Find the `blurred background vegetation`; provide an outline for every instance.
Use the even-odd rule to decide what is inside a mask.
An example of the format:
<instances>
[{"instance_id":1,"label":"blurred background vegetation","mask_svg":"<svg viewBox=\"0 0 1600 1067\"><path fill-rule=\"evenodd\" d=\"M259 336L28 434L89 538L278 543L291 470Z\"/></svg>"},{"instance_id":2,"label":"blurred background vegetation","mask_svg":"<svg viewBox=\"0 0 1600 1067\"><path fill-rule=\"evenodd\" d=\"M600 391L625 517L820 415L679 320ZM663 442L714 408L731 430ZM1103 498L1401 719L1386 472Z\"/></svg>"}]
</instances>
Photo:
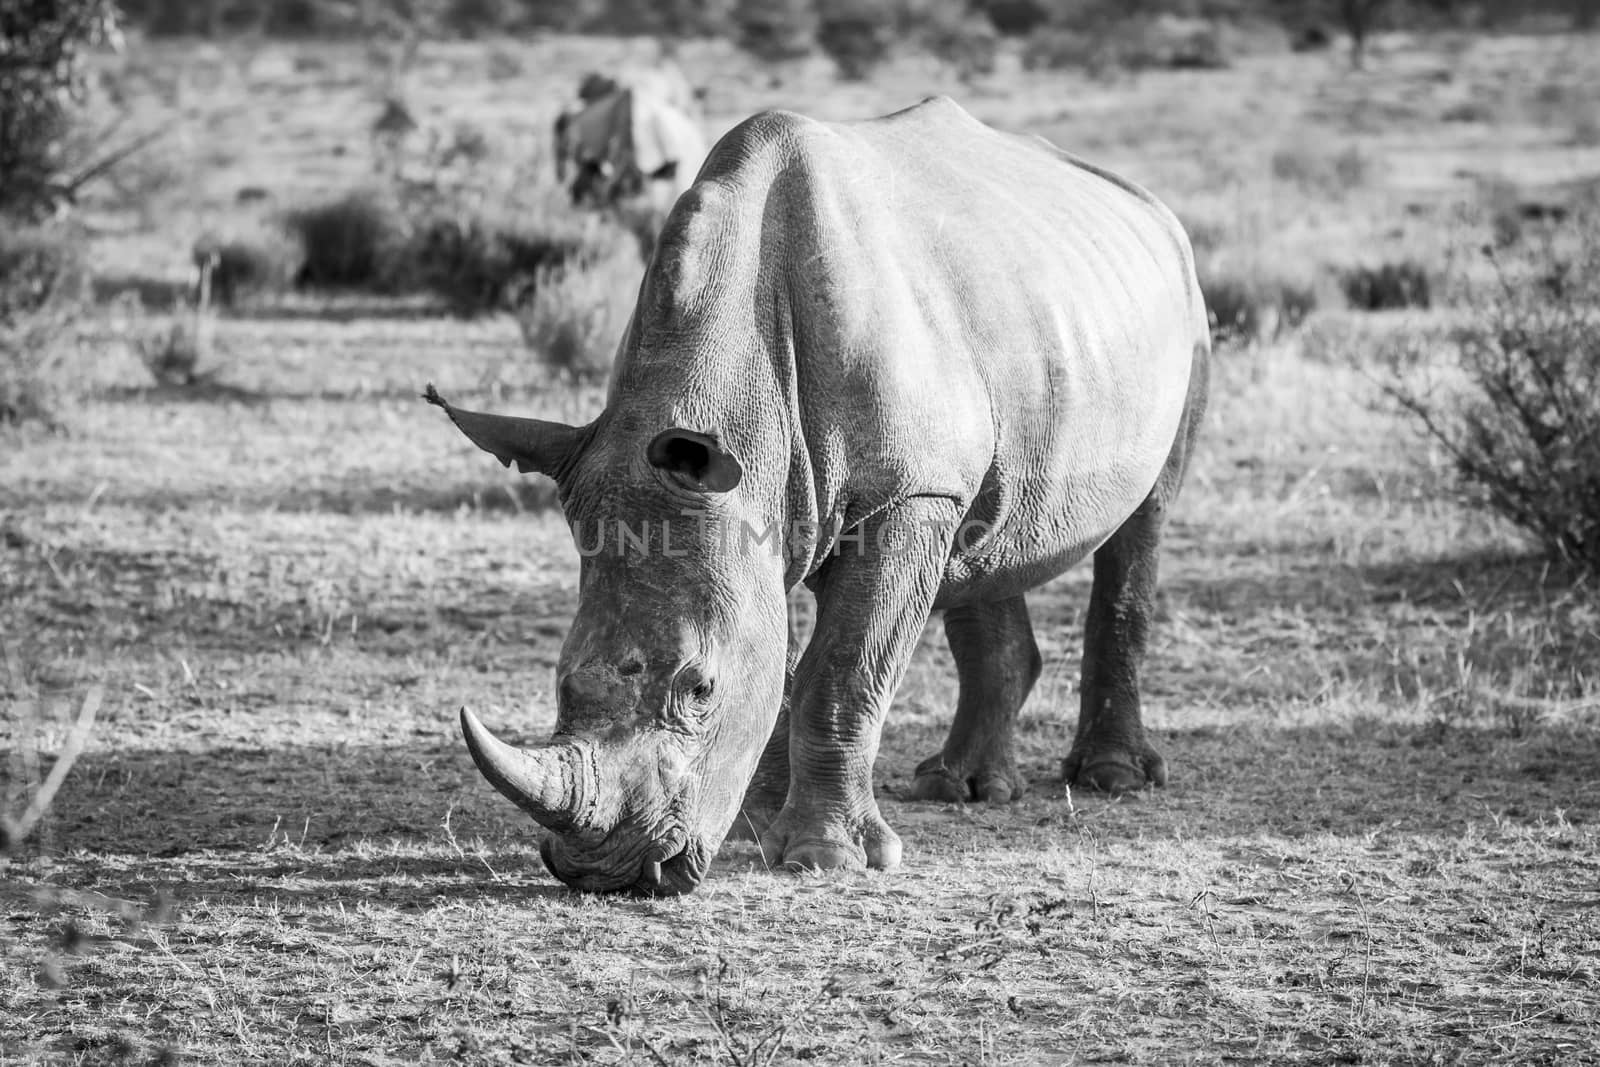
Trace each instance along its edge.
<instances>
[{"instance_id":1,"label":"blurred background vegetation","mask_svg":"<svg viewBox=\"0 0 1600 1067\"><path fill-rule=\"evenodd\" d=\"M824 44L843 25L948 26L976 16L1001 35L1023 36L1049 26L1079 27L1167 15L1232 21L1263 20L1300 28L1312 23L1379 29L1460 27L1485 28L1524 24L1530 18L1592 24L1598 9L1593 0L123 0L128 20L155 35L220 35L249 32L287 35L361 33L386 22L415 26L426 32L470 35L541 30L565 33L700 36L727 36L768 26L794 44Z\"/></svg>"},{"instance_id":2,"label":"blurred background vegetation","mask_svg":"<svg viewBox=\"0 0 1600 1067\"><path fill-rule=\"evenodd\" d=\"M1335 31L1346 36L1353 61L1360 63L1365 42L1372 33L1397 29L1500 29L1540 24L1586 28L1596 23L1600 0L658 0L126 0L122 5L129 23L152 35L366 36L379 28L423 35L472 37L527 32L732 39L757 55L786 60L820 50L834 58L847 76L863 76L895 47L918 49L981 64L998 37L1030 39L1028 55L1042 62L1104 61L1107 49L1123 64L1211 65L1227 62L1216 36L1219 25L1235 31L1277 27L1290 33L1298 48L1326 47ZM1171 25L1173 19L1209 22L1203 41L1184 46L1172 37L1198 29Z\"/></svg>"},{"instance_id":3,"label":"blurred background vegetation","mask_svg":"<svg viewBox=\"0 0 1600 1067\"><path fill-rule=\"evenodd\" d=\"M1591 275L1598 198L1580 168L1600 139L1592 65L1553 45L1538 71L1477 45L1507 34L1552 41L1593 27L1600 0L122 0L41 1L0 5L0 423L53 425L106 360L105 334L116 336L160 386L209 386L226 368L217 321L241 313L292 314L296 297L359 293L380 316L425 309L459 318L503 314L540 364L567 380L606 377L660 218L576 211L549 172L549 121L576 88L579 65L646 45L658 62L680 55L704 96L714 133L761 106L808 106L824 117L857 117L937 91L955 92L996 125L1039 133L1144 180L1177 210L1190 232L1218 343L1236 349L1294 339L1312 357L1372 347L1352 316L1432 311L1434 323L1406 342L1385 342L1390 392L1494 506L1560 556L1600 562L1600 400L1560 383L1587 381L1596 362ZM1515 130L1536 131L1550 180L1519 184L1479 167ZM1451 353L1468 385L1444 401L1401 380ZM1497 251L1494 269L1458 254L1466 234ZM1413 40L1383 59L1371 44L1384 34ZM85 319L103 322L86 345Z\"/></svg>"}]
</instances>

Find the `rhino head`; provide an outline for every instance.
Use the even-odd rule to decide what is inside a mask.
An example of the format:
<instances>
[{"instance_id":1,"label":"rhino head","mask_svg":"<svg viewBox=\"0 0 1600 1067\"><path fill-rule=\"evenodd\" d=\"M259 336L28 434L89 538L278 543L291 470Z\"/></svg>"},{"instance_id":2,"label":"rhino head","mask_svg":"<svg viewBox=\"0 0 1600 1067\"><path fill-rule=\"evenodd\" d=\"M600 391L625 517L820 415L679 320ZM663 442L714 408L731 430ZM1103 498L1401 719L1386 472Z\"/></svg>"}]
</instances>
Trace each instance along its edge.
<instances>
[{"instance_id":1,"label":"rhino head","mask_svg":"<svg viewBox=\"0 0 1600 1067\"><path fill-rule=\"evenodd\" d=\"M587 427L472 412L451 406L429 385L424 397L444 409L464 435L508 466L553 477L581 558L578 610L557 664L557 728L547 745L523 750L498 741L467 708L461 711L462 726L470 753L488 781L550 831L540 851L552 875L579 890L677 894L698 886L734 818L783 699L787 626L783 560L779 551L739 543L761 518L742 465L716 434L609 410Z\"/></svg>"}]
</instances>

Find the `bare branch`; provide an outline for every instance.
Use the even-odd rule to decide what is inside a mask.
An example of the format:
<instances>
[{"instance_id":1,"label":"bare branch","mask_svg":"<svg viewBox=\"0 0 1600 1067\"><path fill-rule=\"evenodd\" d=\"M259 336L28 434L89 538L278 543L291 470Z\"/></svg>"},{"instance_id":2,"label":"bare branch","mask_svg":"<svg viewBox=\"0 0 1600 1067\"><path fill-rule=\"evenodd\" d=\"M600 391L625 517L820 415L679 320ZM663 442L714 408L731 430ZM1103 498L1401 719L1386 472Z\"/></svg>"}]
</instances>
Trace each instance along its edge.
<instances>
[{"instance_id":1,"label":"bare branch","mask_svg":"<svg viewBox=\"0 0 1600 1067\"><path fill-rule=\"evenodd\" d=\"M52 767L27 807L19 817L14 820L0 812L0 853L9 852L18 846L31 832L48 809L60 787L86 744L104 695L102 686L94 686L85 697L76 722L70 731Z\"/></svg>"}]
</instances>

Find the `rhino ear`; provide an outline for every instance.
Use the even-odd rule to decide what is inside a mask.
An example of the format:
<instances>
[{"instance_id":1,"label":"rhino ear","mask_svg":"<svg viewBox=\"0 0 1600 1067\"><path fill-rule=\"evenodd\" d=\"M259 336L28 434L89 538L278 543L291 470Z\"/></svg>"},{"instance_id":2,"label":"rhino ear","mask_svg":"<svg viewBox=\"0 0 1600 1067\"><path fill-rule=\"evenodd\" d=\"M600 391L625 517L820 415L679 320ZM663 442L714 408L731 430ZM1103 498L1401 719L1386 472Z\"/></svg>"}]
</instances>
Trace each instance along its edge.
<instances>
[{"instance_id":1,"label":"rhino ear","mask_svg":"<svg viewBox=\"0 0 1600 1067\"><path fill-rule=\"evenodd\" d=\"M736 458L722 448L715 436L674 427L659 434L647 446L646 457L652 465L665 471L682 484L695 489L717 493L729 492L741 482L743 470Z\"/></svg>"},{"instance_id":2,"label":"rhino ear","mask_svg":"<svg viewBox=\"0 0 1600 1067\"><path fill-rule=\"evenodd\" d=\"M443 408L454 424L477 446L493 455L507 468L515 462L520 473L538 472L555 478L570 465L585 436L584 428L544 420L497 415L461 410L448 403L429 382L422 397L430 403Z\"/></svg>"}]
</instances>

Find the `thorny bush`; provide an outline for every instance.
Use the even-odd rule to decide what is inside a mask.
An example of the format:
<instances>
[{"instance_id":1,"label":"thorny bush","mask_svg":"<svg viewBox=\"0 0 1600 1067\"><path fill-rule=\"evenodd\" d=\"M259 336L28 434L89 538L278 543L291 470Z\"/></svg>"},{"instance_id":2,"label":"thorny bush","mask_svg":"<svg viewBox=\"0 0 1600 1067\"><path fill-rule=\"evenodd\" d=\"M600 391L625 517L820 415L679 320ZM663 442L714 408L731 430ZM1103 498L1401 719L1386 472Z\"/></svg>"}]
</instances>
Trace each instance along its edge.
<instances>
[{"instance_id":1,"label":"thorny bush","mask_svg":"<svg viewBox=\"0 0 1600 1067\"><path fill-rule=\"evenodd\" d=\"M1600 215L1593 215L1566 234L1576 246L1508 251L1482 250L1492 265L1491 280L1471 293L1473 317L1453 334L1448 382L1420 385L1393 360L1385 389L1450 456L1460 477L1492 507L1556 555L1600 573Z\"/></svg>"}]
</instances>

